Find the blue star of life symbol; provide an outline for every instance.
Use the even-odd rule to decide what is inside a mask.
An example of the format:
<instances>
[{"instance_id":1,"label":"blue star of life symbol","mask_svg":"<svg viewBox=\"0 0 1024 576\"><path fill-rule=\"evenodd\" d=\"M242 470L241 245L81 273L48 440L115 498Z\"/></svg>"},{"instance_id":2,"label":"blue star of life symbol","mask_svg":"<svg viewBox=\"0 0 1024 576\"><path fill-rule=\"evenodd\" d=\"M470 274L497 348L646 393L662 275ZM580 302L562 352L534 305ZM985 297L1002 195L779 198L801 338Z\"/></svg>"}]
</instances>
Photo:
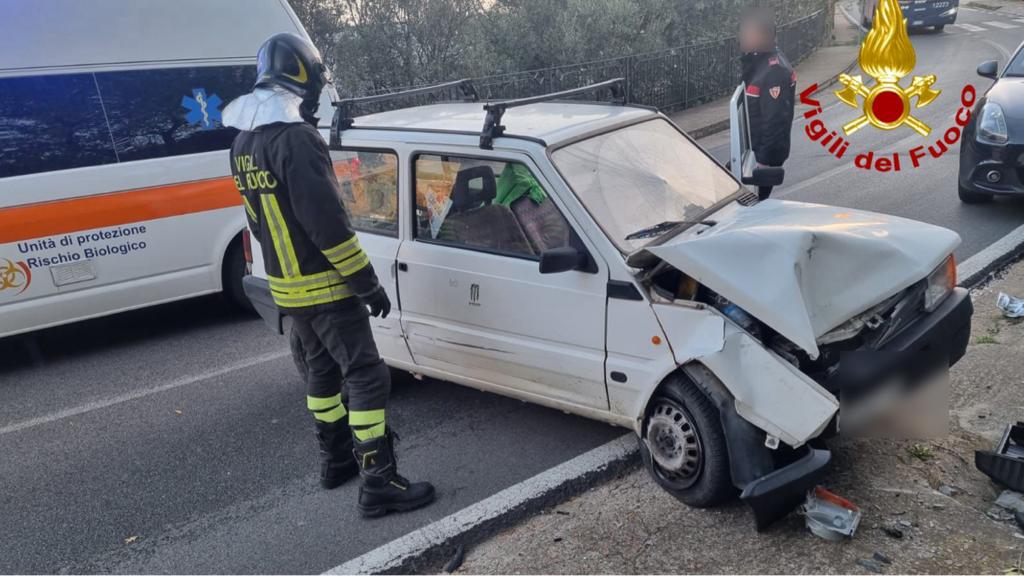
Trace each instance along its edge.
<instances>
[{"instance_id":1,"label":"blue star of life symbol","mask_svg":"<svg viewBox=\"0 0 1024 576\"><path fill-rule=\"evenodd\" d=\"M182 96L181 106L189 110L184 119L191 125L198 125L201 130L209 130L218 128L221 124L221 112L219 107L222 103L221 98L215 94L208 96L203 88L192 89L192 97Z\"/></svg>"}]
</instances>

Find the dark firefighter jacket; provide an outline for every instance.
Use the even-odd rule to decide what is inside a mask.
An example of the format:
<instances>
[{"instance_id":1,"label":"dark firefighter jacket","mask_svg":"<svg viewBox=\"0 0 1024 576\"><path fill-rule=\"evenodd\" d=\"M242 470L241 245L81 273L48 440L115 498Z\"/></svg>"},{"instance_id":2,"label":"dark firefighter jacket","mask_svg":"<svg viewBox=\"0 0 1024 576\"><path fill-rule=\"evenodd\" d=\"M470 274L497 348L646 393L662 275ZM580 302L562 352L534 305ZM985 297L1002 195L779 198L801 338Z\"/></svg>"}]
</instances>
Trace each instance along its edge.
<instances>
[{"instance_id":1,"label":"dark firefighter jacket","mask_svg":"<svg viewBox=\"0 0 1024 576\"><path fill-rule=\"evenodd\" d=\"M781 166L790 154L790 135L794 113L796 74L783 54L777 51L746 53L741 59L743 67L742 78L746 85L746 96L752 149L758 163L770 166Z\"/></svg>"},{"instance_id":2,"label":"dark firefighter jacket","mask_svg":"<svg viewBox=\"0 0 1024 576\"><path fill-rule=\"evenodd\" d=\"M367 255L363 251L340 202L339 187L326 145L314 127L304 123L283 123L279 122L240 132L231 147L231 164L235 183L242 195L249 226L260 242L271 292L276 303L287 314L309 314L358 301L352 297L371 292L379 284Z\"/></svg>"}]
</instances>

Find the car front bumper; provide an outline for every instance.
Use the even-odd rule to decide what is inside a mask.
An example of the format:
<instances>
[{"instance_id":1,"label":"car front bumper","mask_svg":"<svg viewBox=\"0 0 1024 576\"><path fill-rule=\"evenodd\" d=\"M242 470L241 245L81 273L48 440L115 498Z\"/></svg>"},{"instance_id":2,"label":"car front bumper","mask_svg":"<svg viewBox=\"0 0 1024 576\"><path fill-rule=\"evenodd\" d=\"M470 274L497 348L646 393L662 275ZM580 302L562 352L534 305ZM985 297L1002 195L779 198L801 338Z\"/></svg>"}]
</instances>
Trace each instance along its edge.
<instances>
[{"instance_id":1,"label":"car front bumper","mask_svg":"<svg viewBox=\"0 0 1024 576\"><path fill-rule=\"evenodd\" d=\"M974 192L997 195L1010 194L1024 194L1024 144L1014 143L998 146L978 142L971 136L961 145L959 183L961 187ZM998 181L994 182L989 178L992 173L998 174Z\"/></svg>"}]
</instances>

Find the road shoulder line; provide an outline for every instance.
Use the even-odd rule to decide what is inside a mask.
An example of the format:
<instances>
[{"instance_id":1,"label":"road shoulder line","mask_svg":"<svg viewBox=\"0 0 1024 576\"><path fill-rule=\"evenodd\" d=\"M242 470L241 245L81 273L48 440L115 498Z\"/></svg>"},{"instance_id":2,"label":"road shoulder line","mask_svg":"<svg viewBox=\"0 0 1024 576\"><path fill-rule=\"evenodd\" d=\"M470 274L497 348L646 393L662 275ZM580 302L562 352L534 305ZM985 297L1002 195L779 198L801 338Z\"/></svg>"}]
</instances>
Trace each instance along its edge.
<instances>
[{"instance_id":1,"label":"road shoulder line","mask_svg":"<svg viewBox=\"0 0 1024 576\"><path fill-rule=\"evenodd\" d=\"M460 545L467 547L503 528L536 511L559 502L621 472L637 465L637 437L630 432L443 518L331 569L324 574L362 574L407 573L430 568L434 563L439 565Z\"/></svg>"}]
</instances>

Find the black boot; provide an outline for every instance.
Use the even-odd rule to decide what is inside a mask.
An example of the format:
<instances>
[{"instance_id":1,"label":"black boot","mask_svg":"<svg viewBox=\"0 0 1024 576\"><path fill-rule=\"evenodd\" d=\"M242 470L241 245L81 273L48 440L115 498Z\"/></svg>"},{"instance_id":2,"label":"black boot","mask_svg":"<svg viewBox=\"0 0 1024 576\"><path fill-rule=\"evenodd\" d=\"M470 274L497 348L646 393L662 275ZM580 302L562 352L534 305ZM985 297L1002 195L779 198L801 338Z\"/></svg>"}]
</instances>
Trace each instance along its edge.
<instances>
[{"instance_id":1,"label":"black boot","mask_svg":"<svg viewBox=\"0 0 1024 576\"><path fill-rule=\"evenodd\" d=\"M347 417L331 423L316 421L317 436L320 449L320 485L324 488L330 490L338 487L357 475L359 471L358 464L353 456L351 431Z\"/></svg>"},{"instance_id":2,"label":"black boot","mask_svg":"<svg viewBox=\"0 0 1024 576\"><path fill-rule=\"evenodd\" d=\"M365 517L379 517L393 511L409 511L426 505L433 501L435 496L434 486L427 482L410 482L398 474L393 444L392 433L389 429L384 436L366 441L355 440L355 456L360 466L360 473L363 483L360 489L358 504L359 511Z\"/></svg>"}]
</instances>

